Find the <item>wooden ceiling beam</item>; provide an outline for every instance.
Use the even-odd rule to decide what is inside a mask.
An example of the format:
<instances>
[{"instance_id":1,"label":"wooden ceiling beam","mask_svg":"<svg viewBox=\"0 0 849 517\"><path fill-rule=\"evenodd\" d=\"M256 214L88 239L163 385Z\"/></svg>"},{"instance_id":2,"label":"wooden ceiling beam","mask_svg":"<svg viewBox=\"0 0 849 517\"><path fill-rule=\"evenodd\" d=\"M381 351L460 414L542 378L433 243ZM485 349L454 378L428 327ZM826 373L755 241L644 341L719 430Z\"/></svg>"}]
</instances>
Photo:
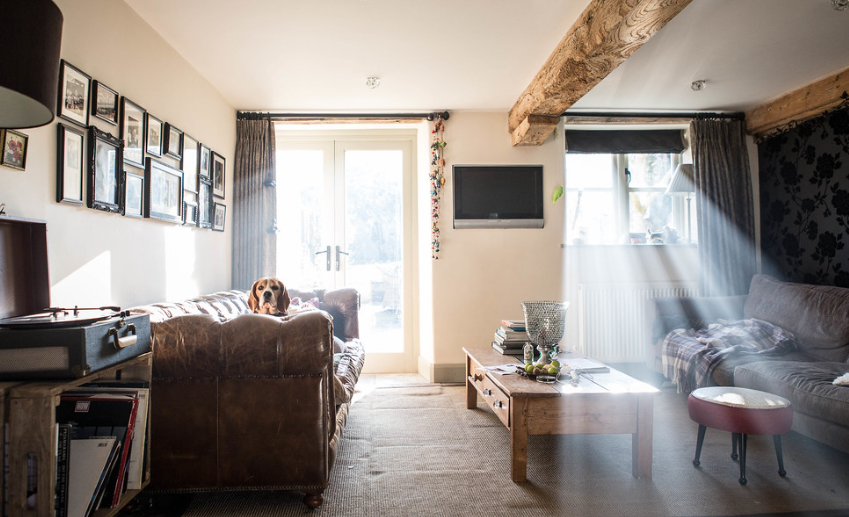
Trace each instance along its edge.
<instances>
[{"instance_id":1,"label":"wooden ceiling beam","mask_svg":"<svg viewBox=\"0 0 849 517\"><path fill-rule=\"evenodd\" d=\"M629 57L693 0L592 0L513 106L508 115L508 127L513 136L513 145L540 145L553 132L556 125L551 125L551 117L558 117Z\"/></svg>"},{"instance_id":2,"label":"wooden ceiling beam","mask_svg":"<svg viewBox=\"0 0 849 517\"><path fill-rule=\"evenodd\" d=\"M833 74L753 108L745 113L747 132L756 138L763 138L779 132L786 126L814 118L840 105L849 91L849 67Z\"/></svg>"}]
</instances>

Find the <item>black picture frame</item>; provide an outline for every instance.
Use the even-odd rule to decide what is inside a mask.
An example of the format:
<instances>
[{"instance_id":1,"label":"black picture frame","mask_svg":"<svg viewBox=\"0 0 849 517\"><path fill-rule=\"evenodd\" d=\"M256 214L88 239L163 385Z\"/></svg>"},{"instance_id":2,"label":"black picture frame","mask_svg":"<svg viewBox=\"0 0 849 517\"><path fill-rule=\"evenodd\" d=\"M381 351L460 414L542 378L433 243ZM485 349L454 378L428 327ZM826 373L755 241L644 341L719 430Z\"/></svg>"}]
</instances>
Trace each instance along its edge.
<instances>
[{"instance_id":1,"label":"black picture frame","mask_svg":"<svg viewBox=\"0 0 849 517\"><path fill-rule=\"evenodd\" d=\"M146 152L151 155L159 157L162 157L163 135L164 123L158 118L147 112L146 117Z\"/></svg>"},{"instance_id":2,"label":"black picture frame","mask_svg":"<svg viewBox=\"0 0 849 517\"><path fill-rule=\"evenodd\" d=\"M211 182L206 180L199 180L198 201L198 227L208 229L212 227L212 216L211 212L212 204L212 191Z\"/></svg>"},{"instance_id":3,"label":"black picture frame","mask_svg":"<svg viewBox=\"0 0 849 517\"><path fill-rule=\"evenodd\" d=\"M181 164L184 175L184 190L195 193L197 193L198 189L199 163L199 143L195 138L185 133L183 135L183 155Z\"/></svg>"},{"instance_id":4,"label":"black picture frame","mask_svg":"<svg viewBox=\"0 0 849 517\"><path fill-rule=\"evenodd\" d=\"M91 114L99 119L107 122L112 125L118 125L119 105L119 93L96 80L92 80L91 107Z\"/></svg>"},{"instance_id":5,"label":"black picture frame","mask_svg":"<svg viewBox=\"0 0 849 517\"><path fill-rule=\"evenodd\" d=\"M91 125L89 129L88 147L89 153L87 204L89 208L115 213L121 213L123 172L121 165L123 161L122 153L123 141Z\"/></svg>"},{"instance_id":6,"label":"black picture frame","mask_svg":"<svg viewBox=\"0 0 849 517\"><path fill-rule=\"evenodd\" d=\"M0 151L0 165L19 170L25 170L28 150L28 135L11 129L0 130L0 143L3 147Z\"/></svg>"},{"instance_id":7,"label":"black picture frame","mask_svg":"<svg viewBox=\"0 0 849 517\"><path fill-rule=\"evenodd\" d=\"M59 117L78 125L85 127L89 125L89 107L91 84L91 77L62 58L60 63L57 113Z\"/></svg>"},{"instance_id":8,"label":"black picture frame","mask_svg":"<svg viewBox=\"0 0 849 517\"><path fill-rule=\"evenodd\" d=\"M125 171L124 172L123 213L125 217L140 218L144 218L144 209L145 177Z\"/></svg>"},{"instance_id":9,"label":"black picture frame","mask_svg":"<svg viewBox=\"0 0 849 517\"><path fill-rule=\"evenodd\" d=\"M223 199L225 198L225 184L226 162L224 157L214 151L212 154L211 169L211 177L213 192L213 196Z\"/></svg>"},{"instance_id":10,"label":"black picture frame","mask_svg":"<svg viewBox=\"0 0 849 517\"><path fill-rule=\"evenodd\" d=\"M200 144L199 157L199 178L201 179L210 180L210 174L211 152L209 147L203 144Z\"/></svg>"},{"instance_id":11,"label":"black picture frame","mask_svg":"<svg viewBox=\"0 0 849 517\"><path fill-rule=\"evenodd\" d=\"M145 217L179 224L183 223L183 175L182 171L162 162L148 157L146 161L145 172Z\"/></svg>"},{"instance_id":12,"label":"black picture frame","mask_svg":"<svg viewBox=\"0 0 849 517\"><path fill-rule=\"evenodd\" d=\"M163 148L166 154L171 157L180 160L183 158L183 151L184 133L180 130L169 123L165 123L164 136L165 138Z\"/></svg>"},{"instance_id":13,"label":"black picture frame","mask_svg":"<svg viewBox=\"0 0 849 517\"><path fill-rule=\"evenodd\" d=\"M198 218L198 206L197 202L193 201L184 201L184 214L183 223L184 225L197 226Z\"/></svg>"},{"instance_id":14,"label":"black picture frame","mask_svg":"<svg viewBox=\"0 0 849 517\"><path fill-rule=\"evenodd\" d=\"M86 171L85 166L85 158L86 152L84 131L58 122L57 127L57 202L70 204L79 206L83 205L83 178Z\"/></svg>"},{"instance_id":15,"label":"black picture frame","mask_svg":"<svg viewBox=\"0 0 849 517\"><path fill-rule=\"evenodd\" d=\"M225 228L226 212L226 205L221 203L215 202L213 206L213 215L212 230L215 231L223 232Z\"/></svg>"},{"instance_id":16,"label":"black picture frame","mask_svg":"<svg viewBox=\"0 0 849 517\"><path fill-rule=\"evenodd\" d=\"M144 150L145 152L146 122L146 110L126 97L121 97L121 137L124 142L124 159L125 163L141 168L145 167Z\"/></svg>"}]
</instances>

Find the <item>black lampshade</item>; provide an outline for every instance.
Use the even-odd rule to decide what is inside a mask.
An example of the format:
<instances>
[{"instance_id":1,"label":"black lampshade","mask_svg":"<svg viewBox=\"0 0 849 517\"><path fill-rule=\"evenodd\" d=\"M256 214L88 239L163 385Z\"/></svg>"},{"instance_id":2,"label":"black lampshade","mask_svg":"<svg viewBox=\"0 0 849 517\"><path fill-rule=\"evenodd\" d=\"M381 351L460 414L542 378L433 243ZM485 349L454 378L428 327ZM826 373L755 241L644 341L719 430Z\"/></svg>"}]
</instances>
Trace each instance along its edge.
<instances>
[{"instance_id":1,"label":"black lampshade","mask_svg":"<svg viewBox=\"0 0 849 517\"><path fill-rule=\"evenodd\" d=\"M0 50L2 54L0 61L0 128L28 128L41 126L50 123L54 118L57 102L59 64L62 35L63 16L59 8L50 0L0 0L1 11L0 20Z\"/></svg>"}]
</instances>

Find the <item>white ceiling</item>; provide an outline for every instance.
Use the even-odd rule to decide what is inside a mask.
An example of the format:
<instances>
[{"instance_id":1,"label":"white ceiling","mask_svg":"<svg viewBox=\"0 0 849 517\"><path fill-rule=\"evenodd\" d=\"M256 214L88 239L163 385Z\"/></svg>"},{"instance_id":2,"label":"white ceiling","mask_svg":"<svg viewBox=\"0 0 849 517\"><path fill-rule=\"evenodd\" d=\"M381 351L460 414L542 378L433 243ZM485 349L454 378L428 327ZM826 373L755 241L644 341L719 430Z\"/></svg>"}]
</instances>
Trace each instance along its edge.
<instances>
[{"instance_id":1,"label":"white ceiling","mask_svg":"<svg viewBox=\"0 0 849 517\"><path fill-rule=\"evenodd\" d=\"M511 107L590 0L129 0L124 0L220 91L224 98L237 110L301 112L399 112L445 110L506 111ZM572 108L581 111L732 111L745 110L849 66L849 10L837 12L829 0L696 0ZM379 76L382 84L374 91L365 86L368 76ZM708 86L698 93L690 89L691 81L704 78Z\"/></svg>"}]
</instances>

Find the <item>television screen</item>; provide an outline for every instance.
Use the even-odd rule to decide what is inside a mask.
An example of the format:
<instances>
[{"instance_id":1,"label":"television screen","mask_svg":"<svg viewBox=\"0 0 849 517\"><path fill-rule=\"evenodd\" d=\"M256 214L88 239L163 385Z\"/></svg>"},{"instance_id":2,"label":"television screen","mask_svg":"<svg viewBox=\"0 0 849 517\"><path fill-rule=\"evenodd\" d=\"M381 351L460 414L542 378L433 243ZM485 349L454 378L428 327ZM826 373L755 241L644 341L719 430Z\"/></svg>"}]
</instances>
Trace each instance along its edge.
<instances>
[{"instance_id":1,"label":"television screen","mask_svg":"<svg viewBox=\"0 0 849 517\"><path fill-rule=\"evenodd\" d=\"M543 210L543 167L539 165L476 166L466 165L453 165L454 194L454 228L542 228L544 223Z\"/></svg>"}]
</instances>

